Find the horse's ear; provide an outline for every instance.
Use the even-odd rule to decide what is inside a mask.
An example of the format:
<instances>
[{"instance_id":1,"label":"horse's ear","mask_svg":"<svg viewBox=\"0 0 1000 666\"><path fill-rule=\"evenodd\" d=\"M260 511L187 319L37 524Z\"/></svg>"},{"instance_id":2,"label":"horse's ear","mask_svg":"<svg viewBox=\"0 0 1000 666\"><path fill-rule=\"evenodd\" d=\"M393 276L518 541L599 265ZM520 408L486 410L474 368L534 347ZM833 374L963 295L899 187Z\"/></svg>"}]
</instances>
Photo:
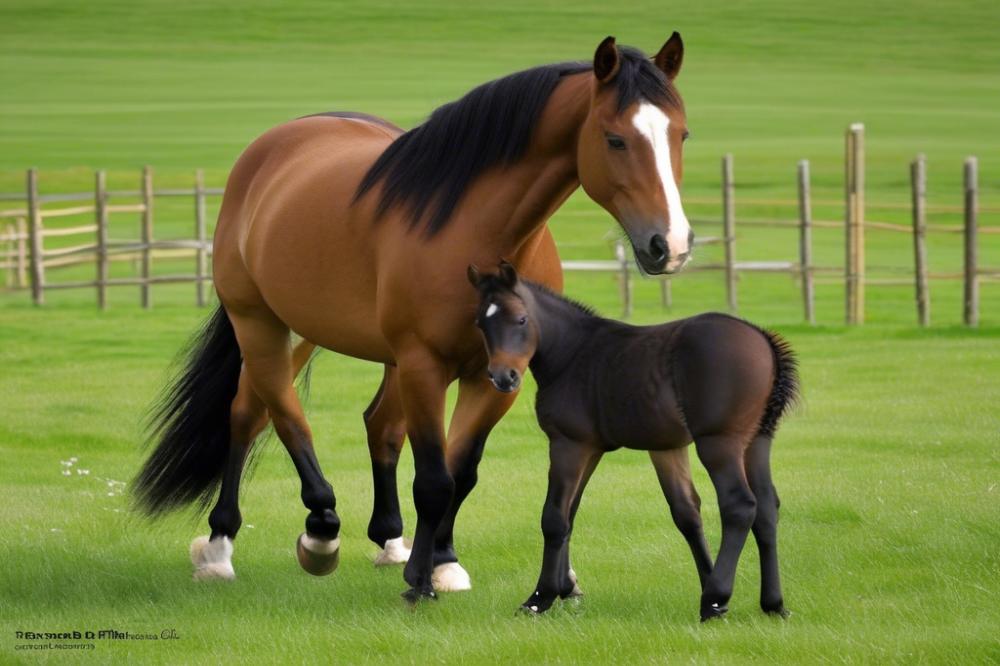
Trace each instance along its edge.
<instances>
[{"instance_id":1,"label":"horse's ear","mask_svg":"<svg viewBox=\"0 0 1000 666\"><path fill-rule=\"evenodd\" d=\"M505 260L501 260L499 267L500 272L499 275L503 284L510 288L514 288L517 284L518 280L518 276L514 266Z\"/></svg>"},{"instance_id":2,"label":"horse's ear","mask_svg":"<svg viewBox=\"0 0 1000 666\"><path fill-rule=\"evenodd\" d=\"M469 281L474 287L478 287L482 279L481 274L478 268L473 264L469 264L467 271L467 277Z\"/></svg>"},{"instance_id":3,"label":"horse's ear","mask_svg":"<svg viewBox=\"0 0 1000 666\"><path fill-rule=\"evenodd\" d=\"M608 83L618 74L620 67L619 55L614 36L608 36L600 43L595 52L593 69L596 79L601 83Z\"/></svg>"},{"instance_id":4,"label":"horse's ear","mask_svg":"<svg viewBox=\"0 0 1000 666\"><path fill-rule=\"evenodd\" d=\"M653 59L655 64L666 76L669 81L673 81L678 74L682 64L684 47L683 42L679 33L674 31L671 36Z\"/></svg>"}]
</instances>

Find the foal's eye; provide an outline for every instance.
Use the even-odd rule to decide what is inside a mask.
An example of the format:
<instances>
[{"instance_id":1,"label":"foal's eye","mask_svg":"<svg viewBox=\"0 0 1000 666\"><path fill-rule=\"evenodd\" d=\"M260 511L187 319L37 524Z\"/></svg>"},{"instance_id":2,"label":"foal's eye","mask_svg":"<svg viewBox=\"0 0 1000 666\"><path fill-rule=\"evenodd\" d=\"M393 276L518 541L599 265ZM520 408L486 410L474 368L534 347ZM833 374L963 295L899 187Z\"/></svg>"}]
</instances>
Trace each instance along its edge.
<instances>
[{"instance_id":1,"label":"foal's eye","mask_svg":"<svg viewBox=\"0 0 1000 666\"><path fill-rule=\"evenodd\" d=\"M682 141L686 141L688 140L690 136L690 132L686 130L685 130L682 136Z\"/></svg>"},{"instance_id":2,"label":"foal's eye","mask_svg":"<svg viewBox=\"0 0 1000 666\"><path fill-rule=\"evenodd\" d=\"M625 142L623 138L615 135L606 135L606 139L609 147L615 150L625 150L626 146Z\"/></svg>"},{"instance_id":3,"label":"foal's eye","mask_svg":"<svg viewBox=\"0 0 1000 666\"><path fill-rule=\"evenodd\" d=\"M527 322L527 316L523 316L518 319L518 322L517 322L519 326L524 326Z\"/></svg>"}]
</instances>

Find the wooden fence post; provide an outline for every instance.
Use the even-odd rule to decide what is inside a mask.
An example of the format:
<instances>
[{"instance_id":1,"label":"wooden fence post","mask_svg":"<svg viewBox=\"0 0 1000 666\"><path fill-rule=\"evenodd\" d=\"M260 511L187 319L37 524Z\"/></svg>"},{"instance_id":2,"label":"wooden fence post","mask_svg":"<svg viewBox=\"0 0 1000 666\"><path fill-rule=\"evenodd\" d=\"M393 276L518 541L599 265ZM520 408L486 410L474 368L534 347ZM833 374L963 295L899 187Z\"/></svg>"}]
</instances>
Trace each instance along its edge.
<instances>
[{"instance_id":1,"label":"wooden fence post","mask_svg":"<svg viewBox=\"0 0 1000 666\"><path fill-rule=\"evenodd\" d=\"M672 284L670 278L664 278L660 280L661 302L661 307L668 309L672 308Z\"/></svg>"},{"instance_id":2,"label":"wooden fence post","mask_svg":"<svg viewBox=\"0 0 1000 666\"><path fill-rule=\"evenodd\" d=\"M922 153L911 164L911 176L913 231L915 271L916 302L919 326L927 327L930 323L930 303L929 299L926 234L926 159Z\"/></svg>"},{"instance_id":3,"label":"wooden fence post","mask_svg":"<svg viewBox=\"0 0 1000 666\"><path fill-rule=\"evenodd\" d=\"M963 319L966 325L972 327L978 326L979 321L978 256L977 241L978 193L978 161L976 157L967 157L964 164L964 277Z\"/></svg>"},{"instance_id":4,"label":"wooden fence post","mask_svg":"<svg viewBox=\"0 0 1000 666\"><path fill-rule=\"evenodd\" d=\"M623 302L623 318L629 318L632 313L632 288L631 273L629 263L628 256L623 244L620 240L615 243L615 250L616 258L620 265L620 279Z\"/></svg>"},{"instance_id":5,"label":"wooden fence post","mask_svg":"<svg viewBox=\"0 0 1000 666\"><path fill-rule=\"evenodd\" d=\"M814 301L814 280L812 262L812 251L811 228L812 221L810 179L810 165L808 160L801 160L798 164L798 191L800 224L799 247L800 270L801 274L803 303L806 322L811 325L815 324Z\"/></svg>"},{"instance_id":6,"label":"wooden fence post","mask_svg":"<svg viewBox=\"0 0 1000 666\"><path fill-rule=\"evenodd\" d=\"M6 266L4 286L8 288L12 286L15 282L15 246L17 233L15 224L9 222L4 229L4 242L3 255Z\"/></svg>"},{"instance_id":7,"label":"wooden fence post","mask_svg":"<svg viewBox=\"0 0 1000 666\"><path fill-rule=\"evenodd\" d=\"M865 171L864 124L855 123L849 126L846 137L846 175L845 179L846 201L846 320L848 324L863 324L865 316L864 291L865 256L864 249L864 209Z\"/></svg>"},{"instance_id":8,"label":"wooden fence post","mask_svg":"<svg viewBox=\"0 0 1000 666\"><path fill-rule=\"evenodd\" d=\"M28 170L27 177L27 191L29 224L30 254L29 258L32 298L35 305L44 305L44 272L43 255L42 218L39 199L37 177L37 170L33 168Z\"/></svg>"},{"instance_id":9,"label":"wooden fence post","mask_svg":"<svg viewBox=\"0 0 1000 666\"><path fill-rule=\"evenodd\" d=\"M725 272L727 303L729 311L733 313L737 312L737 276L735 268L735 214L733 162L733 154L727 154L723 157L722 164L723 208L723 235L725 254Z\"/></svg>"},{"instance_id":10,"label":"wooden fence post","mask_svg":"<svg viewBox=\"0 0 1000 666\"><path fill-rule=\"evenodd\" d=\"M205 279L207 272L206 227L205 196L204 175L202 169L197 169L195 175L195 206L196 238L198 245L196 252L196 300L198 307L204 307L206 303L205 290Z\"/></svg>"},{"instance_id":11,"label":"wooden fence post","mask_svg":"<svg viewBox=\"0 0 1000 666\"><path fill-rule=\"evenodd\" d=\"M152 306L151 297L151 286L150 282L152 263L152 255L151 246L153 235L153 179L152 169L148 166L144 166L142 176L142 193L143 205L141 239L142 243L141 266L141 306L147 309Z\"/></svg>"},{"instance_id":12,"label":"wooden fence post","mask_svg":"<svg viewBox=\"0 0 1000 666\"><path fill-rule=\"evenodd\" d=\"M98 170L95 175L95 214L97 229L97 251L96 255L97 267L97 298L99 307L102 311L107 309L106 294L108 275L108 258L107 251L108 229L106 174L104 170Z\"/></svg>"}]
</instances>

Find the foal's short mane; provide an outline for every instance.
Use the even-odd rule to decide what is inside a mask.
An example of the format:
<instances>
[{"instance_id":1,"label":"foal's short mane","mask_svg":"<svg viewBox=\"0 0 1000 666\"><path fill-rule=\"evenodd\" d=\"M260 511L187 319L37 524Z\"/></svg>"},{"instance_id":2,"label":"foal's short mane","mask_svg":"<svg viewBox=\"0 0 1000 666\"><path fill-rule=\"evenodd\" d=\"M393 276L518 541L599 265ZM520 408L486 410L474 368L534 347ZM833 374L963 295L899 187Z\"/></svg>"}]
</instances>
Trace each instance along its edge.
<instances>
[{"instance_id":1,"label":"foal's short mane","mask_svg":"<svg viewBox=\"0 0 1000 666\"><path fill-rule=\"evenodd\" d=\"M426 235L432 236L445 227L468 186L492 166L513 164L523 156L546 103L557 85L564 76L590 71L591 63L570 62L542 66L515 73L479 86L460 99L440 107L422 124L401 135L387 148L367 172L355 193L355 202L381 182L383 186L377 209L377 218L398 204L406 206L411 228L424 221ZM620 70L613 82L617 87L619 113L640 98L659 105L679 104L679 97L661 71L641 51L628 47L619 47Z\"/></svg>"}]
</instances>

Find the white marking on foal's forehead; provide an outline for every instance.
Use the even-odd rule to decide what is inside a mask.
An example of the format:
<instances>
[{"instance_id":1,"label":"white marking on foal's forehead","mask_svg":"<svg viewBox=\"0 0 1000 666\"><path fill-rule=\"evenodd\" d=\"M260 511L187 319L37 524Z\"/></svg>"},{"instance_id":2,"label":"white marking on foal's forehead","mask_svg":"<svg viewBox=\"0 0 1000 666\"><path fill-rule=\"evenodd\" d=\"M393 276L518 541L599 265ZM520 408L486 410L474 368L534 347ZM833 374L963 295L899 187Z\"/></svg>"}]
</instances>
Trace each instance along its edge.
<instances>
[{"instance_id":1,"label":"white marking on foal's forehead","mask_svg":"<svg viewBox=\"0 0 1000 666\"><path fill-rule=\"evenodd\" d=\"M496 314L499 308L495 303L490 303L485 313L485 317L489 318Z\"/></svg>"}]
</instances>

